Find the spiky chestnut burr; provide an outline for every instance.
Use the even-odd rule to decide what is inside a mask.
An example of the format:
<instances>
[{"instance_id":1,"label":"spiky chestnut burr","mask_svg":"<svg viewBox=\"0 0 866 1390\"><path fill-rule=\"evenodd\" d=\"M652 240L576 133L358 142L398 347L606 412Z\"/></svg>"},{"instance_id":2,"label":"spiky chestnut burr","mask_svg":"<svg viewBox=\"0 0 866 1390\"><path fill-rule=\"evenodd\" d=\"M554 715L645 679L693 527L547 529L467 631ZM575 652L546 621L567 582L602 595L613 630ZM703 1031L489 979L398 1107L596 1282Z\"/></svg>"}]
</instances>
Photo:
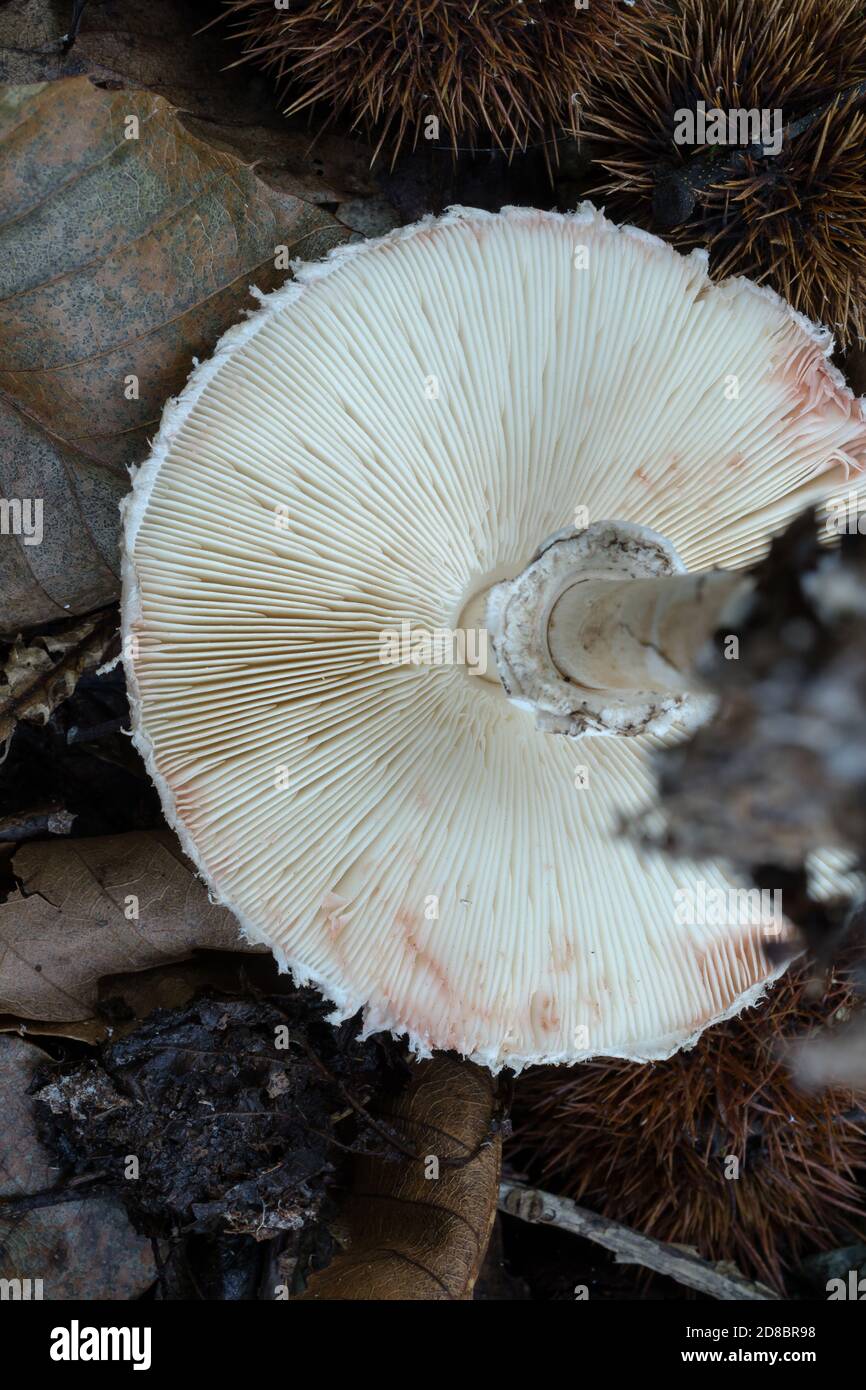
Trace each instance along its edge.
<instances>
[{"instance_id":1,"label":"spiky chestnut burr","mask_svg":"<svg viewBox=\"0 0 866 1390\"><path fill-rule=\"evenodd\" d=\"M584 129L596 140L599 178L592 192L603 199L610 214L636 220L685 247L708 245L715 274L740 273L768 283L808 317L828 324L842 345L863 339L866 328L863 293L866 252L866 12L859 0L805 0L793 7L788 0L643 0L640 6L623 13L616 44L599 51L596 80ZM709 109L781 112L782 145L775 156L754 145L738 148L674 143L678 111L695 111L699 101Z\"/></svg>"},{"instance_id":2,"label":"spiky chestnut burr","mask_svg":"<svg viewBox=\"0 0 866 1390\"><path fill-rule=\"evenodd\" d=\"M583 9L570 0L372 0L297 0L288 8L276 8L271 0L225 0L226 16L249 61L266 70L288 102L286 115L312 107L347 118L392 156L423 138L428 117L435 117L440 131L436 141L452 148L490 146L511 153L537 143L546 144L550 161L555 163L557 138L574 128L578 108L586 98L589 76L599 48L611 42L621 10L616 0L595 0Z\"/></svg>"},{"instance_id":3,"label":"spiky chestnut burr","mask_svg":"<svg viewBox=\"0 0 866 1390\"><path fill-rule=\"evenodd\" d=\"M866 1227L863 1193L856 1180L866 1166L866 1098L840 1090L813 1092L798 1089L781 1054L786 1040L845 1017L858 1000L843 971L834 972L817 1000L808 968L799 966L776 985L764 1003L703 1034L694 1048L650 1066L612 1060L587 1063L575 1069L539 1068L518 1080L514 1162L530 1167L538 1181L650 1236L695 1247L708 1260L731 1260L745 1272L783 1291L786 1277L804 1253L861 1238ZM735 1170L729 1159L738 1159L739 1177L725 1176Z\"/></svg>"}]
</instances>

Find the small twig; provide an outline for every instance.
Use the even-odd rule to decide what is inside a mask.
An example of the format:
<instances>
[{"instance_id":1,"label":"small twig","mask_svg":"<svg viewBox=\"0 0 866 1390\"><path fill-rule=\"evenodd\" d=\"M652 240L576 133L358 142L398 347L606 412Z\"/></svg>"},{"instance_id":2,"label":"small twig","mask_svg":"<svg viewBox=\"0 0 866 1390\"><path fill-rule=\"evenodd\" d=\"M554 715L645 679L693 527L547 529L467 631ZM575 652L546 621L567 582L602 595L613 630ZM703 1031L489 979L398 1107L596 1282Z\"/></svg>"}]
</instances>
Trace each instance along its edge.
<instances>
[{"instance_id":1,"label":"small twig","mask_svg":"<svg viewBox=\"0 0 866 1390\"><path fill-rule=\"evenodd\" d=\"M0 1217L8 1212L19 1214L89 1197L92 1193L81 1189L101 1181L110 1175L103 1171L93 1174L74 1178L65 1184L30 1194L0 1196Z\"/></svg>"},{"instance_id":2,"label":"small twig","mask_svg":"<svg viewBox=\"0 0 866 1390\"><path fill-rule=\"evenodd\" d=\"M74 0L69 30L63 37L61 51L64 56L69 53L75 42L78 34L87 0Z\"/></svg>"},{"instance_id":3,"label":"small twig","mask_svg":"<svg viewBox=\"0 0 866 1390\"><path fill-rule=\"evenodd\" d=\"M299 1109L300 1122L307 1133L313 1134L342 1151L352 1156L387 1161L393 1158L393 1152L389 1150L370 1151L361 1149L356 1145L346 1144L334 1138L332 1134L305 1122Z\"/></svg>"},{"instance_id":4,"label":"small twig","mask_svg":"<svg viewBox=\"0 0 866 1390\"><path fill-rule=\"evenodd\" d=\"M180 1043L161 1043L153 1041L145 1045L149 1052L182 1052L190 1055L205 1056L213 1060L232 1059L240 1057L253 1059L258 1062L273 1062L284 1066L286 1059L285 1055L261 1051L245 1050L217 1052L207 1048L196 1048L192 1046Z\"/></svg>"},{"instance_id":5,"label":"small twig","mask_svg":"<svg viewBox=\"0 0 866 1390\"><path fill-rule=\"evenodd\" d=\"M50 834L59 835L69 835L76 816L57 803L52 803L0 818L0 842L19 843L38 835Z\"/></svg>"},{"instance_id":6,"label":"small twig","mask_svg":"<svg viewBox=\"0 0 866 1390\"><path fill-rule=\"evenodd\" d=\"M548 1224L590 1240L612 1252L618 1264L639 1264L676 1280L680 1284L720 1300L755 1300L776 1301L780 1296L765 1286L748 1280L742 1275L727 1272L688 1252L640 1234L623 1225L581 1207L570 1199L506 1181L500 1184L499 1210L531 1224Z\"/></svg>"},{"instance_id":7,"label":"small twig","mask_svg":"<svg viewBox=\"0 0 866 1390\"><path fill-rule=\"evenodd\" d=\"M329 1083L337 1088L344 1099L374 1130L388 1144L410 1159L418 1159L424 1157L404 1145L384 1126L375 1120L364 1105L353 1096L339 1078L334 1075L310 1046L302 1039L300 1044L309 1059L320 1073Z\"/></svg>"},{"instance_id":8,"label":"small twig","mask_svg":"<svg viewBox=\"0 0 866 1390\"><path fill-rule=\"evenodd\" d=\"M311 1047L303 1039L300 1044L310 1060L327 1080L338 1089L343 1098L388 1145L412 1161L424 1161L427 1153L416 1151L398 1138L396 1132L375 1119L364 1105L354 1097L341 1080L333 1074ZM492 1130L464 1155L446 1155L439 1158L440 1166L454 1169L468 1166L492 1140ZM425 1124L423 1120L414 1123Z\"/></svg>"},{"instance_id":9,"label":"small twig","mask_svg":"<svg viewBox=\"0 0 866 1390\"><path fill-rule=\"evenodd\" d=\"M128 716L124 716L102 722L93 726L81 727L74 725L69 728L66 735L66 741L68 745L79 743L92 743L114 735L118 733L129 733L129 721Z\"/></svg>"}]
</instances>

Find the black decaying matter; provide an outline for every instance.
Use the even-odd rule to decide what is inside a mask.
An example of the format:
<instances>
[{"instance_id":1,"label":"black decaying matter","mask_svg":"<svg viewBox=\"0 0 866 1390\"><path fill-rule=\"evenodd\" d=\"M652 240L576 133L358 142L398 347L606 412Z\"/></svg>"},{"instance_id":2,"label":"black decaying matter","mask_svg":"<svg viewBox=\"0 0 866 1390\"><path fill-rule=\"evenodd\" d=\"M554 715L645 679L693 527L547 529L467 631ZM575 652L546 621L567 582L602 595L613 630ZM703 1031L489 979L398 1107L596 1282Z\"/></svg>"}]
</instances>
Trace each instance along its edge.
<instances>
[{"instance_id":1,"label":"black decaying matter","mask_svg":"<svg viewBox=\"0 0 866 1390\"><path fill-rule=\"evenodd\" d=\"M302 990L273 1005L264 1001L203 998L182 1010L158 1010L130 1035L101 1047L97 1059L49 1069L36 1093L43 1120L44 1139L56 1153L66 1182L96 1176L98 1192L112 1191L123 1199L136 1228L149 1236L232 1233L267 1239L282 1231L295 1231L317 1217L343 1146L361 1141L356 1113L341 1089L350 1080L353 1099L363 1104L383 1078L381 1045L354 1041L356 1023L334 1030L322 1021L327 1007Z\"/></svg>"}]
</instances>

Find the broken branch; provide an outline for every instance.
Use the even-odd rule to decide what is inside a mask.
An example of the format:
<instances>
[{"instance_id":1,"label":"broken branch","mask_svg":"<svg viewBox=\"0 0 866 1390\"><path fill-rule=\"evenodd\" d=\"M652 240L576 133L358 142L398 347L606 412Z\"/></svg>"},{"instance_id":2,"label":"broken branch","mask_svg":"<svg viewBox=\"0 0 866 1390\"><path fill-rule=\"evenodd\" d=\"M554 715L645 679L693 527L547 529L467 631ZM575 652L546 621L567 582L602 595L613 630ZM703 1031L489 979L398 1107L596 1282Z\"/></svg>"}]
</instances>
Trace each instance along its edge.
<instances>
[{"instance_id":1,"label":"broken branch","mask_svg":"<svg viewBox=\"0 0 866 1390\"><path fill-rule=\"evenodd\" d=\"M719 1300L778 1300L778 1295L765 1286L748 1280L740 1274L712 1264L689 1252L642 1235L582 1207L570 1199L508 1181L500 1183L498 1207L501 1211L531 1224L549 1224L590 1240L612 1252L619 1264L639 1264L674 1279L680 1284Z\"/></svg>"}]
</instances>

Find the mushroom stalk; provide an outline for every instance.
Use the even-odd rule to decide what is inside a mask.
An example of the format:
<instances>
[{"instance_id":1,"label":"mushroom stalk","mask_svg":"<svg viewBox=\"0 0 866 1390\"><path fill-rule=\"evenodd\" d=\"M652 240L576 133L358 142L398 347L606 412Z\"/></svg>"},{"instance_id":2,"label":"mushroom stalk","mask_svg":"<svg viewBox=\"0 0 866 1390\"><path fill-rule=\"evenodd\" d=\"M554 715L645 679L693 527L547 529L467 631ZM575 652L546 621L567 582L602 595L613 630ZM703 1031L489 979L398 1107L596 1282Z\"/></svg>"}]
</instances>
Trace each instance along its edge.
<instances>
[{"instance_id":1,"label":"mushroom stalk","mask_svg":"<svg viewBox=\"0 0 866 1390\"><path fill-rule=\"evenodd\" d=\"M556 601L548 622L547 639L553 663L562 675L577 685L600 691L648 691L660 693L686 693L701 689L702 683L695 673L697 656L716 628L733 595L744 587L744 576L722 570L644 579L586 581L572 585Z\"/></svg>"},{"instance_id":2,"label":"mushroom stalk","mask_svg":"<svg viewBox=\"0 0 866 1390\"><path fill-rule=\"evenodd\" d=\"M728 606L752 587L748 576L719 570L689 574L669 542L657 533L629 522L598 522L580 531L563 531L548 539L523 573L492 588L485 608L500 680L511 698L534 710L539 728L572 736L588 733L633 734L664 731L674 719L688 722L705 716L709 709L697 668L700 649L722 622Z\"/></svg>"}]
</instances>

